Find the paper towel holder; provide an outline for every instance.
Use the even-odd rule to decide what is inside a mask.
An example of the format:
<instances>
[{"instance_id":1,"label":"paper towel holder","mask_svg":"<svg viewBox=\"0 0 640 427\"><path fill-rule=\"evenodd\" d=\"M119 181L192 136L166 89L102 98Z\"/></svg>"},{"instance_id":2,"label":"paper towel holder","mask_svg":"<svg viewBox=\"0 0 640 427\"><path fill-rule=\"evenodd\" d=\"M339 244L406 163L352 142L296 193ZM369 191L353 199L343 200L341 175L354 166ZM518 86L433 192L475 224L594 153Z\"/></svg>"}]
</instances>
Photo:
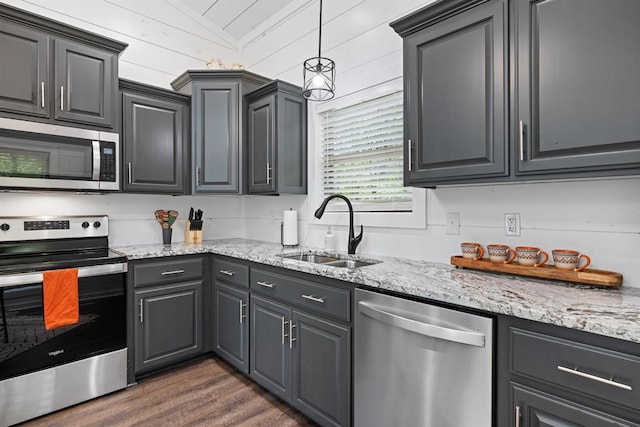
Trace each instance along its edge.
<instances>
[{"instance_id":1,"label":"paper towel holder","mask_svg":"<svg viewBox=\"0 0 640 427\"><path fill-rule=\"evenodd\" d=\"M284 221L281 221L281 227L280 240L281 246L284 248L293 248L298 246L298 244L290 245L285 245L284 242Z\"/></svg>"}]
</instances>

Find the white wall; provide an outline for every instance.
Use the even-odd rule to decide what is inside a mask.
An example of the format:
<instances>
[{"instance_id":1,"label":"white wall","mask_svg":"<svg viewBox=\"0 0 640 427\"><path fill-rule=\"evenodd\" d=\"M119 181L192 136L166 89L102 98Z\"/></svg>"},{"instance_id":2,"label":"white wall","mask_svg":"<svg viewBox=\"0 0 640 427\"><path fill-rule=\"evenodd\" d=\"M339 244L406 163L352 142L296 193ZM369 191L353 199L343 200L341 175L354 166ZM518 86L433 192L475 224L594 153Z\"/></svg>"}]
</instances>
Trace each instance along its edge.
<instances>
[{"instance_id":1,"label":"white wall","mask_svg":"<svg viewBox=\"0 0 640 427\"><path fill-rule=\"evenodd\" d=\"M623 272L626 286L640 287L640 271L637 267L637 249L640 245L640 178L573 182L499 185L441 188L428 192L427 229L372 228L357 214L355 223L365 225L364 239L358 250L363 253L399 256L447 263L450 256L459 252L460 241L475 240L486 244L496 242L538 245L548 250L558 247L576 248L592 256L593 267ZM250 71L300 84L302 80L301 64L306 58L317 55L318 2L313 0L296 0L241 41L238 48L235 40L183 8L180 1L127 0L4 0L9 4L129 43L120 61L120 76L164 87L187 68L203 68L209 59L219 57L225 63L242 62ZM173 241L180 241L190 205L205 210L204 238L245 237L278 242L283 209L299 209L300 243L321 247L326 226L309 220L316 207L306 196L261 197L257 196L154 196L123 194L99 195L0 193L0 204L4 215L79 214L108 214L111 218L111 244L115 246L136 243L161 243L161 232L153 217L154 209L175 209L181 212ZM387 23L429 3L425 0L324 0L323 54L336 60L338 97L402 76L402 43ZM519 212L522 219L522 237L504 237L502 223L505 212ZM461 234L453 237L444 233L446 212L460 212ZM334 227L338 248L346 248L346 227ZM311 133L310 144L318 144ZM310 166L318 160L311 155Z\"/></svg>"},{"instance_id":2,"label":"white wall","mask_svg":"<svg viewBox=\"0 0 640 427\"><path fill-rule=\"evenodd\" d=\"M637 267L637 249L640 245L640 178L626 178L583 181L447 187L427 191L427 229L376 228L368 226L362 215L356 215L356 224L365 224L364 238L358 250L362 253L397 256L448 263L451 255L459 254L459 243L463 241L477 241L484 244L535 245L549 251L554 248L573 248L592 256L592 268L612 270L623 273L626 286L640 287L640 271ZM402 41L387 24L391 21L425 5L426 1L329 0L324 2L323 54L335 60L337 72L337 98L402 76ZM251 36L242 39L241 59L251 71L271 77L302 84L302 62L317 52L317 2L299 1L292 4L288 16L279 16L277 22L268 22ZM257 200L245 198L245 206L251 206L252 214L245 216L245 234L276 241L271 225L274 213L297 205L300 210L300 241L305 245L322 246L326 225L311 216L317 206L299 198L266 198ZM504 213L521 213L521 237L504 236ZM447 212L459 212L461 221L460 235L445 235L445 216ZM333 227L337 246L346 250L347 227ZM319 161L314 156L315 149L310 149L310 169ZM310 104L310 120L315 120L314 104ZM309 144L320 144L311 131Z\"/></svg>"},{"instance_id":3,"label":"white wall","mask_svg":"<svg viewBox=\"0 0 640 427\"><path fill-rule=\"evenodd\" d=\"M187 69L205 69L207 62L213 58L220 58L222 62L228 66L238 61L239 56L238 41L200 16L178 0L134 0L3 0L4 3L92 32L129 44L120 57L119 70L120 77L143 82L161 87L170 88L170 82Z\"/></svg>"}]
</instances>

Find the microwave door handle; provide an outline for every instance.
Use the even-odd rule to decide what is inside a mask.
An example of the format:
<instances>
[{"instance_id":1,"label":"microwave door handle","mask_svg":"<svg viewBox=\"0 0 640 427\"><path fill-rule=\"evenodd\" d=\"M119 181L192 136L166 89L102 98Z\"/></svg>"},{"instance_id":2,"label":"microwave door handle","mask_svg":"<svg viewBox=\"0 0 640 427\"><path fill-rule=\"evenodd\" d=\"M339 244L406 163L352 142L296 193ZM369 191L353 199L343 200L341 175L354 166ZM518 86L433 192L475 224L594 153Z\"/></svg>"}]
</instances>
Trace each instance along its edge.
<instances>
[{"instance_id":1,"label":"microwave door handle","mask_svg":"<svg viewBox=\"0 0 640 427\"><path fill-rule=\"evenodd\" d=\"M100 177L100 163L101 158L100 147L100 141L92 141L93 162L92 181L99 181Z\"/></svg>"}]
</instances>

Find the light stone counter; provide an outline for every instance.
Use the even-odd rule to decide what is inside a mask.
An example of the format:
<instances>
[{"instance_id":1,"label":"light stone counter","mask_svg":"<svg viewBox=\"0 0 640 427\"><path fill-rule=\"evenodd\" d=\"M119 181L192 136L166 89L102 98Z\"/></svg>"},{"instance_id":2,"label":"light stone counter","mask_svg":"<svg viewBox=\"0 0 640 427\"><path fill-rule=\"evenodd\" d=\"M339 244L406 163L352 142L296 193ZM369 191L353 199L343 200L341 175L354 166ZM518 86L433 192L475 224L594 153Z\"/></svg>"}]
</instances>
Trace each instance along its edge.
<instances>
[{"instance_id":1,"label":"light stone counter","mask_svg":"<svg viewBox=\"0 0 640 427\"><path fill-rule=\"evenodd\" d=\"M355 256L359 259L383 261L374 265L353 269L340 268L294 260L283 259L279 255L286 253L316 250L311 248L282 249L279 244L245 239L208 240L200 244L146 245L114 248L131 260L191 254L212 253L337 279L359 285L389 290L462 306L580 330L640 343L640 289L623 286L619 288L601 288L456 268L452 265L388 257L368 256Z\"/></svg>"}]
</instances>

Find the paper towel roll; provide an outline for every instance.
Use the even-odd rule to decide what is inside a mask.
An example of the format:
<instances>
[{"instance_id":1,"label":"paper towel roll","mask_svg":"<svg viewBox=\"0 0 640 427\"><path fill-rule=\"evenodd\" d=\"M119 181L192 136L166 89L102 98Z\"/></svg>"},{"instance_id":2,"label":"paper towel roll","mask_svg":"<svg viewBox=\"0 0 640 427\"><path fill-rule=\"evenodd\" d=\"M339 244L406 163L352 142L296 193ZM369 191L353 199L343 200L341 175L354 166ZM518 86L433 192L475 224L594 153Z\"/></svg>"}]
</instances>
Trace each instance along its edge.
<instances>
[{"instance_id":1,"label":"paper towel roll","mask_svg":"<svg viewBox=\"0 0 640 427\"><path fill-rule=\"evenodd\" d=\"M296 210L284 210L283 213L282 238L282 245L289 246L293 246L298 244L298 227L297 214L298 214Z\"/></svg>"}]
</instances>

